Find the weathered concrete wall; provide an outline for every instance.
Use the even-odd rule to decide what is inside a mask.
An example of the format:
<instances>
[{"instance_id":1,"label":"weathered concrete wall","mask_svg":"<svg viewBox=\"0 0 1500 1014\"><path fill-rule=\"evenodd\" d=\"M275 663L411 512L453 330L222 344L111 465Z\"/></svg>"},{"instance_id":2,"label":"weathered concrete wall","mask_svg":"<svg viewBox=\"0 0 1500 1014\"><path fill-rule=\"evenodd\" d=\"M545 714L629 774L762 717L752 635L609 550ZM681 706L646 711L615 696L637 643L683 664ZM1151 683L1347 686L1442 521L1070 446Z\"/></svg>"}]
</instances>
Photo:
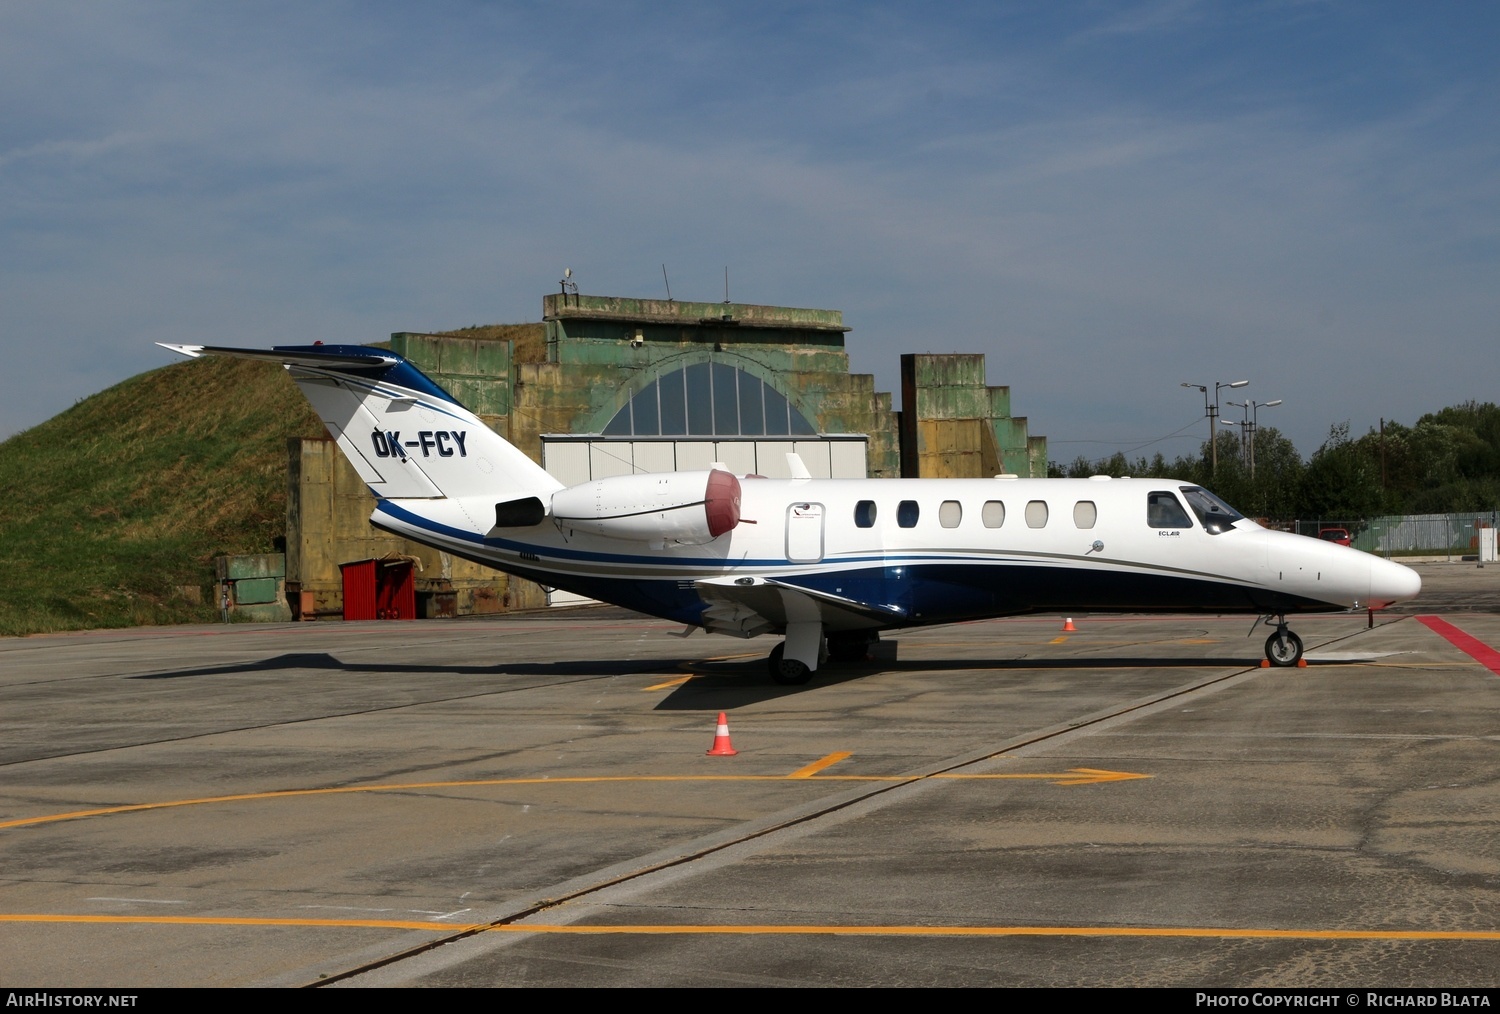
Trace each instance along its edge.
<instances>
[{"instance_id":1,"label":"weathered concrete wall","mask_svg":"<svg viewBox=\"0 0 1500 1014\"><path fill-rule=\"evenodd\" d=\"M1045 438L1029 436L1026 417L1011 417L1010 388L987 386L983 354L906 354L901 357L902 397L900 463L903 475L910 477L982 477L1009 472L1025 477L1046 475Z\"/></svg>"},{"instance_id":2,"label":"weathered concrete wall","mask_svg":"<svg viewBox=\"0 0 1500 1014\"><path fill-rule=\"evenodd\" d=\"M849 329L843 325L842 311L739 303L710 303L553 293L543 297L543 315L546 320L571 320L685 327L698 329L708 324L728 330L766 327L779 330L825 331L840 336ZM708 340L721 340L716 335Z\"/></svg>"},{"instance_id":3,"label":"weathered concrete wall","mask_svg":"<svg viewBox=\"0 0 1500 1014\"><path fill-rule=\"evenodd\" d=\"M264 622L285 622L291 618L291 611L285 596L285 554L275 553L215 557L215 581L218 586L221 605L226 603L229 618L241 621Z\"/></svg>"},{"instance_id":4,"label":"weathered concrete wall","mask_svg":"<svg viewBox=\"0 0 1500 1014\"><path fill-rule=\"evenodd\" d=\"M442 335L402 332L391 335L391 349L410 360L451 395L502 436L507 436L512 408L512 363L514 356L513 343Z\"/></svg>"},{"instance_id":5,"label":"weathered concrete wall","mask_svg":"<svg viewBox=\"0 0 1500 1014\"><path fill-rule=\"evenodd\" d=\"M419 615L466 614L545 606L545 595L538 586L452 555L375 529L368 521L376 502L372 495L331 439L304 439L290 441L287 559L287 580L298 591L311 593L313 611L331 616L341 611L343 599L340 564L374 558L409 556L419 561L414 576Z\"/></svg>"}]
</instances>

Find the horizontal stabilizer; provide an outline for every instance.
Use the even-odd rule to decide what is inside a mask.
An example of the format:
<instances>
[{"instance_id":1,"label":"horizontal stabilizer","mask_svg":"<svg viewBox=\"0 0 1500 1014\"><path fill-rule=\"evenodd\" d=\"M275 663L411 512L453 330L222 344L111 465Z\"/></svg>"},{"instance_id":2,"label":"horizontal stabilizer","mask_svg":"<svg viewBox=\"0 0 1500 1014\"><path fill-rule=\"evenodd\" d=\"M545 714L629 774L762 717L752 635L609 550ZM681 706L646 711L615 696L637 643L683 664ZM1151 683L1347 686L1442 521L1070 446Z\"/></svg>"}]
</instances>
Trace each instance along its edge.
<instances>
[{"instance_id":1,"label":"horizontal stabilizer","mask_svg":"<svg viewBox=\"0 0 1500 1014\"><path fill-rule=\"evenodd\" d=\"M492 505L534 498L537 506L562 486L542 468L492 429L398 353L359 345L304 345L257 349L157 343L188 357L217 356L282 363L321 419L343 454L376 496L387 499L484 497ZM524 517L535 517L535 506Z\"/></svg>"},{"instance_id":2,"label":"horizontal stabilizer","mask_svg":"<svg viewBox=\"0 0 1500 1014\"><path fill-rule=\"evenodd\" d=\"M248 349L201 345L156 343L161 347L195 358L207 355L278 362L284 364L319 366L343 366L376 368L393 365L401 361L401 357L374 349L342 346L321 348L338 348L338 352L324 351L309 352L291 349ZM363 351L351 351L352 347Z\"/></svg>"}]
</instances>

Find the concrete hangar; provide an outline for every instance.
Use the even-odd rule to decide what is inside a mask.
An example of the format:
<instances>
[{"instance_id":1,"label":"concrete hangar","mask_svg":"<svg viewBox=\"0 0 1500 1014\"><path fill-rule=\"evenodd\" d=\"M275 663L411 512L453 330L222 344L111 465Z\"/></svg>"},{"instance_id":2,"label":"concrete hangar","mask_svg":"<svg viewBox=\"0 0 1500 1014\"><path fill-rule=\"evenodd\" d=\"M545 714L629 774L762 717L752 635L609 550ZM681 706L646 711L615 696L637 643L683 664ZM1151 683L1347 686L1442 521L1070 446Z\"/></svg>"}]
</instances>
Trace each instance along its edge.
<instances>
[{"instance_id":1,"label":"concrete hangar","mask_svg":"<svg viewBox=\"0 0 1500 1014\"><path fill-rule=\"evenodd\" d=\"M565 292L544 296L542 325L474 329L446 334L395 333L391 346L567 485L625 473L702 469L719 460L736 473L788 477L785 452L796 451L816 477L1046 475L1046 438L1028 435L1026 418L1011 416L1009 388L987 385L982 354L914 354L901 356L901 410L894 410L890 393L874 391L873 376L850 373L841 311L742 304L600 297ZM564 595L375 530L367 523L374 504L369 492L327 436L293 440L290 449L284 609L305 619L343 614L351 566L377 577L399 572L418 616L443 616L537 607L566 600Z\"/></svg>"}]
</instances>

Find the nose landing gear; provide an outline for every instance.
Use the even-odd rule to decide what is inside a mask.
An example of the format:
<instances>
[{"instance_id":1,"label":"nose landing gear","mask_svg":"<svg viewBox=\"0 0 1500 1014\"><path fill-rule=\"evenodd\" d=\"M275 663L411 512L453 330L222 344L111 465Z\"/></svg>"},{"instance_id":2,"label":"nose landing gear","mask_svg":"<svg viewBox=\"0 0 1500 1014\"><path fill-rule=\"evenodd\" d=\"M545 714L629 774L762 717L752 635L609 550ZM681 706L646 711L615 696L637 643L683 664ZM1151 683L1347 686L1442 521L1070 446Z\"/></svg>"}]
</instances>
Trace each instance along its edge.
<instances>
[{"instance_id":1,"label":"nose landing gear","mask_svg":"<svg viewBox=\"0 0 1500 1014\"><path fill-rule=\"evenodd\" d=\"M1266 658L1273 667L1294 667L1302 660L1304 651L1303 643L1300 637L1288 627L1284 615L1276 615L1275 622L1276 632L1269 636L1265 645ZM1261 619L1267 625L1273 625L1271 616Z\"/></svg>"}]
</instances>

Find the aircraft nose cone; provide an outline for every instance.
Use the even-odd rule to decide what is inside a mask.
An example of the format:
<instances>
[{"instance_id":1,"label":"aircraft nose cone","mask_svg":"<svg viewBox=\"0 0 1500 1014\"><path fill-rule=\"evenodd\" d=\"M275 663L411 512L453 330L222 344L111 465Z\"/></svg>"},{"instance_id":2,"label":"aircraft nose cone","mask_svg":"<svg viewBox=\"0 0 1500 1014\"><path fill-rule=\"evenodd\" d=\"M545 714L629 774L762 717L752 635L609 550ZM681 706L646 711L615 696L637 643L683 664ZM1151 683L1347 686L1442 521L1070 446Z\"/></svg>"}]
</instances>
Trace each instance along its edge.
<instances>
[{"instance_id":1,"label":"aircraft nose cone","mask_svg":"<svg viewBox=\"0 0 1500 1014\"><path fill-rule=\"evenodd\" d=\"M1413 599L1420 593L1421 579L1417 572L1408 567L1378 558L1372 558L1369 604L1370 608L1380 609L1397 602Z\"/></svg>"}]
</instances>

